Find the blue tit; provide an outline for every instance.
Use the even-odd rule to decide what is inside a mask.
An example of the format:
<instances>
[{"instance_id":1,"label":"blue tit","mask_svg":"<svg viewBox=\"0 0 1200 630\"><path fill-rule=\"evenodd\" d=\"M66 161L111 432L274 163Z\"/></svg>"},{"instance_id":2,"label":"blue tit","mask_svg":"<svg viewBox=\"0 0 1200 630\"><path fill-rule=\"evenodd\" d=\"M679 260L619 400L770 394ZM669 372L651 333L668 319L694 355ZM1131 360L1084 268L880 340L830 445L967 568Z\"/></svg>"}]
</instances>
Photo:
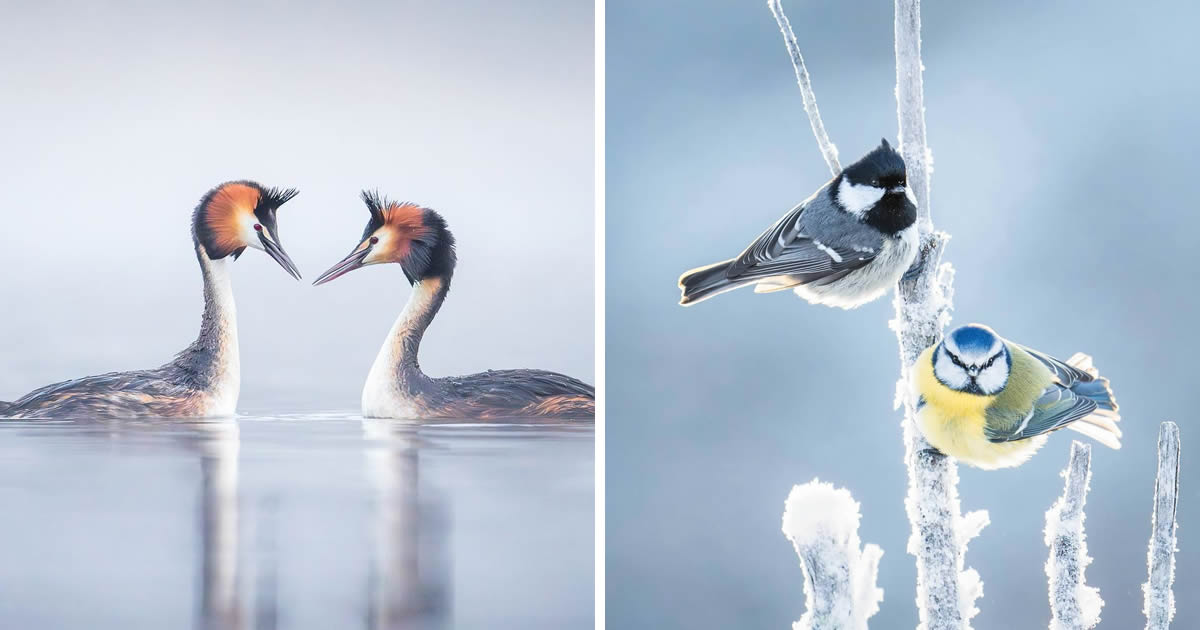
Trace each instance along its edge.
<instances>
[{"instance_id":1,"label":"blue tit","mask_svg":"<svg viewBox=\"0 0 1200 630\"><path fill-rule=\"evenodd\" d=\"M918 252L915 200L907 187L905 161L884 139L880 146L840 173L760 235L736 258L684 272L678 283L682 293L681 304L687 306L741 286L755 285L755 292L764 293L790 289L809 302L848 309L873 301L891 289L913 264Z\"/></svg>"},{"instance_id":2,"label":"blue tit","mask_svg":"<svg viewBox=\"0 0 1200 630\"><path fill-rule=\"evenodd\" d=\"M917 404L917 424L931 445L946 454L984 470L1011 467L1024 463L1045 443L1048 433L1066 426L1112 448L1120 448L1119 410L1107 379L1099 376L1088 355L1078 353L1066 362L1003 339L987 326L971 324L954 329L942 342L924 350L911 369L910 381Z\"/></svg>"}]
</instances>

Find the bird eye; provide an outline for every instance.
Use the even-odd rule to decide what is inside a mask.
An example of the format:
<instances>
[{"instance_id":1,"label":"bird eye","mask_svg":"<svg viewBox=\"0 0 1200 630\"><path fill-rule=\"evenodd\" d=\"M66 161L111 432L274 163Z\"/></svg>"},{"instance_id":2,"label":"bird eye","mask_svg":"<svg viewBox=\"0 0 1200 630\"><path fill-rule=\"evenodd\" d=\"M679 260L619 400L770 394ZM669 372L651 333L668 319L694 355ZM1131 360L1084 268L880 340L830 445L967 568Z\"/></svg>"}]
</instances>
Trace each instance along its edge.
<instances>
[{"instance_id":1,"label":"bird eye","mask_svg":"<svg viewBox=\"0 0 1200 630\"><path fill-rule=\"evenodd\" d=\"M377 236L371 236L368 242L372 245L377 244L379 240Z\"/></svg>"},{"instance_id":2,"label":"bird eye","mask_svg":"<svg viewBox=\"0 0 1200 630\"><path fill-rule=\"evenodd\" d=\"M253 229L257 232L262 232L263 229L261 225L256 223L255 225L254 223Z\"/></svg>"}]
</instances>

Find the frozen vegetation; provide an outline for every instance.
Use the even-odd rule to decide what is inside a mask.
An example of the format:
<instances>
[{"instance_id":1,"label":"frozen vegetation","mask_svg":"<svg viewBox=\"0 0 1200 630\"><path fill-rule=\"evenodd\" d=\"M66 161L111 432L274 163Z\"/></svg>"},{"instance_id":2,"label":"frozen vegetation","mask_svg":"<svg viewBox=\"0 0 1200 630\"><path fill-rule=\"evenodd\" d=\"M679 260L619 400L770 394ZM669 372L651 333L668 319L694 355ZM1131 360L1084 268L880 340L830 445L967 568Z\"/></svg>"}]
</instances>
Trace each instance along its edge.
<instances>
[{"instance_id":1,"label":"frozen vegetation","mask_svg":"<svg viewBox=\"0 0 1200 630\"><path fill-rule=\"evenodd\" d=\"M915 557L917 569L916 600L920 630L969 630L984 588L978 572L965 566L966 545L990 522L986 510L962 514L957 488L957 464L930 446L915 424L915 405L906 381L909 367L924 349L939 341L951 317L954 271L941 257L949 236L934 229L930 211L932 159L926 140L920 29L920 0L895 0L896 91L900 149L907 167L908 184L915 197L921 253L914 270L901 279L894 298L895 318L889 323L899 342L901 373L895 404L905 409L902 430L909 483L904 505L912 528L907 550ZM858 506L847 491L814 482L792 489L784 516L784 529L804 564L808 610L794 628L866 628L866 620L878 610L883 592L874 587L875 566L882 552L871 544L859 551ZM1090 448L1074 443L1063 496L1047 513L1046 542L1052 550L1047 565L1053 629L1091 628L1098 622L1102 601L1097 590L1084 582L1084 569L1089 564L1083 530L1084 504L1090 476ZM1165 630L1174 610L1170 584L1173 579L1179 443L1177 426L1165 422L1159 444L1159 470L1155 494L1154 530L1150 547L1150 577L1145 587L1147 629ZM841 171L836 148L824 128L800 48L779 0L767 1L782 34L800 87L804 108L823 156L835 176ZM811 505L837 502L837 514L824 521L813 516ZM871 596L861 589L868 574ZM860 567L871 558L869 570Z\"/></svg>"},{"instance_id":2,"label":"frozen vegetation","mask_svg":"<svg viewBox=\"0 0 1200 630\"><path fill-rule=\"evenodd\" d=\"M1172 422L1163 422L1160 427L1158 442L1158 466L1155 486L1151 536L1148 555L1148 565L1149 577L1143 588L1145 598L1144 611L1147 618L1147 630L1166 630L1175 612L1174 599L1172 588L1174 577L1174 556L1176 549L1176 513L1179 489L1180 432L1178 425Z\"/></svg>"},{"instance_id":3,"label":"frozen vegetation","mask_svg":"<svg viewBox=\"0 0 1200 630\"><path fill-rule=\"evenodd\" d=\"M1085 570L1092 560L1088 555L1084 527L1084 507L1090 482L1090 446L1075 440L1072 444L1069 463L1063 473L1065 485L1063 494L1046 513L1045 542L1050 550L1045 569L1048 578L1049 596L1052 616L1050 630L1084 630L1094 627L1099 621L1103 602L1097 589L1086 585L1084 576Z\"/></svg>"},{"instance_id":4,"label":"frozen vegetation","mask_svg":"<svg viewBox=\"0 0 1200 630\"><path fill-rule=\"evenodd\" d=\"M884 551L875 544L862 545L858 533L860 518L859 505L848 491L814 479L806 484L794 486L786 500L781 529L792 543L804 570L804 588L806 595L806 612L793 626L793 630L867 630L867 618L877 613L884 592L876 586L878 563Z\"/></svg>"},{"instance_id":5,"label":"frozen vegetation","mask_svg":"<svg viewBox=\"0 0 1200 630\"><path fill-rule=\"evenodd\" d=\"M802 96L804 109L808 114L811 125L819 147L832 173L836 176L841 170L836 147L830 140L820 117L809 74L790 24L782 9L781 0L768 0L768 5L782 33L791 58Z\"/></svg>"}]
</instances>

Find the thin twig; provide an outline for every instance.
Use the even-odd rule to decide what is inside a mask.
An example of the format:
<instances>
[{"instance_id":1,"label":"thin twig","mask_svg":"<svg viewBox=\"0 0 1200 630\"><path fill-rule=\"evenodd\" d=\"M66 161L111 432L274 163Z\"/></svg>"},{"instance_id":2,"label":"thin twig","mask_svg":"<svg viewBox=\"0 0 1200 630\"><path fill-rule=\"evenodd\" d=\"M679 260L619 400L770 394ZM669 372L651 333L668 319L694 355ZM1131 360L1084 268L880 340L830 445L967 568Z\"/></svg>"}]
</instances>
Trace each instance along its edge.
<instances>
[{"instance_id":1,"label":"thin twig","mask_svg":"<svg viewBox=\"0 0 1200 630\"><path fill-rule=\"evenodd\" d=\"M819 147L833 175L837 175L842 171L838 158L837 148L831 141L822 122L808 72L790 23L783 11L780 0L768 0L768 6L776 20L783 36L790 55L802 97L803 104Z\"/></svg>"}]
</instances>

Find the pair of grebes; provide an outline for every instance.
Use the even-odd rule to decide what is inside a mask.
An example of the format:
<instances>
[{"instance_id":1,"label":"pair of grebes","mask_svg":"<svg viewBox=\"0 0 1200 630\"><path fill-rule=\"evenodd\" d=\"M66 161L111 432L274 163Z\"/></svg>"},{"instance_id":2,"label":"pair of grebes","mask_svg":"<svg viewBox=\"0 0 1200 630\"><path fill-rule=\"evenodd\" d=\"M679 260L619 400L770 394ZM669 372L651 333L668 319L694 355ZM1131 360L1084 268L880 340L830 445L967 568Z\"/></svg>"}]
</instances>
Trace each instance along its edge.
<instances>
[{"instance_id":1,"label":"pair of grebes","mask_svg":"<svg viewBox=\"0 0 1200 630\"><path fill-rule=\"evenodd\" d=\"M566 375L540 370L501 370L456 377L432 378L423 373L418 362L420 340L446 298L456 263L454 239L440 214L412 203L397 203L367 191L361 194L371 216L355 250L313 282L318 286L367 265L398 263L413 288L407 304L393 326L368 375L361 400L364 417L490 419L532 417L591 418L594 414L594 387ZM234 415L240 391L240 367L235 308L229 266L248 248L264 251L291 275L300 280L300 272L280 244L276 211L297 194L297 190L269 188L248 180L220 184L204 196L194 212L192 229L194 246L203 276L205 306L199 338L171 361L155 369L109 373L45 386L11 403L0 402L0 418L44 418L222 417Z\"/></svg>"}]
</instances>

